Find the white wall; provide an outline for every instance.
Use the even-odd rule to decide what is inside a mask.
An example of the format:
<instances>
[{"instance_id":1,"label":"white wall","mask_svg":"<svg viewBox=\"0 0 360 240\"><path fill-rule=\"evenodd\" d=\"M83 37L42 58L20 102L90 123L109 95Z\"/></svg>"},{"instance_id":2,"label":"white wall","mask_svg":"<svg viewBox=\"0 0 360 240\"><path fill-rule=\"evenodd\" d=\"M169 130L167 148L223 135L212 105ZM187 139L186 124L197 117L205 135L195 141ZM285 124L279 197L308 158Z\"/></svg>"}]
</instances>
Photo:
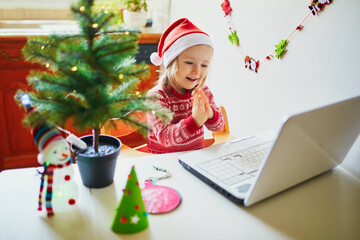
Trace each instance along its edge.
<instances>
[{"instance_id":1,"label":"white wall","mask_svg":"<svg viewBox=\"0 0 360 240\"><path fill-rule=\"evenodd\" d=\"M268 0L248 1L231 0L232 14L232 21L240 39L240 47L232 46L227 38L228 31L227 24L220 6L223 0L171 0L171 22L182 17L187 17L212 37L215 45L215 51L212 67L211 75L208 82L214 94L217 104L226 106L229 119L231 134L237 137L245 136L249 134L269 128L277 130L284 115L359 95L360 95L360 29L358 25L360 21L360 0L335 0L329 5L317 16L310 16L302 31L295 33L288 43L288 51L281 61L274 57L271 61L262 63L257 74L245 69L243 57L249 55L254 58L261 60L269 54L274 54L275 46L282 39L286 39L309 13L308 7L309 1ZM360 178L360 137L352 148L343 165Z\"/></svg>"}]
</instances>

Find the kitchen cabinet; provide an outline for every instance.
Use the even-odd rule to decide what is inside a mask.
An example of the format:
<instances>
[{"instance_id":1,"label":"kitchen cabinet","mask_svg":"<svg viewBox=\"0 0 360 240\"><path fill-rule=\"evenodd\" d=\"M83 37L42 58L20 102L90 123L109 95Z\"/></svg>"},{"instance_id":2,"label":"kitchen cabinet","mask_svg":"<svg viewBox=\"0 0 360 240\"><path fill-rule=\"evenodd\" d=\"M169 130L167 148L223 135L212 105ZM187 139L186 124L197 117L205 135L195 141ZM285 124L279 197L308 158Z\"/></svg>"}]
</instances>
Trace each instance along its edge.
<instances>
[{"instance_id":1,"label":"kitchen cabinet","mask_svg":"<svg viewBox=\"0 0 360 240\"><path fill-rule=\"evenodd\" d=\"M0 171L7 169L25 167L29 167L40 166L37 162L37 157L38 151L29 129L23 126L22 120L25 113L24 109L18 107L14 99L14 95L19 88L23 89L27 87L26 77L31 69L41 69L39 65L26 62L21 55L21 50L27 41L27 36L0 36L0 128ZM139 40L139 53L137 56L138 61L148 59L152 51L156 51L157 44L160 38L161 34L149 33L143 33ZM150 77L142 82L139 87L140 90L148 90L154 85L158 77L158 67L149 64L150 70ZM78 136L86 135L91 133L90 129L83 132L78 132L71 129L71 125L65 127Z\"/></svg>"}]
</instances>

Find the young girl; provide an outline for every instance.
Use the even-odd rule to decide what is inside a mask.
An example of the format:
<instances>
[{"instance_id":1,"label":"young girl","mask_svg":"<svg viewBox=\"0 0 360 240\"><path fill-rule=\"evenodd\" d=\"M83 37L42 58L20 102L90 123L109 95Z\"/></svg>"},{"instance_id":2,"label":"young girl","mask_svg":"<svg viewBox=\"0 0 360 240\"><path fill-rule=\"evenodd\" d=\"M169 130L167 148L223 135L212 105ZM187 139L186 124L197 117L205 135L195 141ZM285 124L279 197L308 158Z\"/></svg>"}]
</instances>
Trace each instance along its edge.
<instances>
[{"instance_id":1,"label":"young girl","mask_svg":"<svg viewBox=\"0 0 360 240\"><path fill-rule=\"evenodd\" d=\"M158 45L158 52L151 55L151 60L153 64L158 66L164 64L165 72L160 76L158 85L148 91L148 96L156 95L160 104L164 107L169 109L174 113L172 122L168 125L164 125L157 117L149 113L147 119L150 129L147 139L147 147L149 152L156 154L200 149L204 147L204 125L211 131L218 131L222 129L224 124L224 118L221 112L214 102L213 96L208 87L204 84L213 53L213 48L212 43L208 35L199 29L187 19L183 18L173 23L163 34Z\"/></svg>"}]
</instances>

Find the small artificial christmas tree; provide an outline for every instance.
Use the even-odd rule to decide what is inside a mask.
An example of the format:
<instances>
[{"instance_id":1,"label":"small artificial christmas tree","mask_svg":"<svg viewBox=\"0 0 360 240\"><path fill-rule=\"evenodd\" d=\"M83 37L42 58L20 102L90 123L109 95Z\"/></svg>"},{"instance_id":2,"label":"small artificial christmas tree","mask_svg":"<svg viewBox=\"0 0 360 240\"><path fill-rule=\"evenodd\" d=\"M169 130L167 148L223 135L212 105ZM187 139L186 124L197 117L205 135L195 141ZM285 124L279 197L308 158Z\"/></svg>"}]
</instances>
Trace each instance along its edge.
<instances>
[{"instance_id":1,"label":"small artificial christmas tree","mask_svg":"<svg viewBox=\"0 0 360 240\"><path fill-rule=\"evenodd\" d=\"M142 197L137 177L135 170L133 165L127 181L126 186L121 200L117 208L111 228L113 232L120 233L135 233L143 230L148 227L147 213L145 207Z\"/></svg>"},{"instance_id":2,"label":"small artificial christmas tree","mask_svg":"<svg viewBox=\"0 0 360 240\"><path fill-rule=\"evenodd\" d=\"M126 31L112 26L111 21L113 14L104 9L94 7L94 0L81 0L70 8L79 26L79 32L65 34L55 34L48 36L30 38L22 53L28 61L37 62L45 67L46 71L32 71L28 77L28 82L33 91L19 91L15 98L19 99L25 92L29 94L32 104L49 123L61 126L65 126L71 120L73 127L79 130L93 128L93 146L96 153L98 153L100 128L111 118L119 118L125 123L139 128L141 132L145 134L147 129L147 124L142 120L145 113L149 112L156 115L165 122L171 120L171 113L157 104L152 99L146 98L146 94L136 90L141 78L148 74L148 68L145 64L135 65L135 55L137 51L139 33Z\"/></svg>"}]
</instances>

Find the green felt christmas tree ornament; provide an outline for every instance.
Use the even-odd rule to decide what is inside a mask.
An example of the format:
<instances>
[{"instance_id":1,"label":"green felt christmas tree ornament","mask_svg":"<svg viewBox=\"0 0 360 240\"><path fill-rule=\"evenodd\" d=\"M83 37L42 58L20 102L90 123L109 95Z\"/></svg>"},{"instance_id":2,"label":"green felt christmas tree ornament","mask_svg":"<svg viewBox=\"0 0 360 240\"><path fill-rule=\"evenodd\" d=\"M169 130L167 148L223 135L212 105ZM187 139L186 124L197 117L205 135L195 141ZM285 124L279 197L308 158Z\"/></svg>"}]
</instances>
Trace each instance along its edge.
<instances>
[{"instance_id":1,"label":"green felt christmas tree ornament","mask_svg":"<svg viewBox=\"0 0 360 240\"><path fill-rule=\"evenodd\" d=\"M239 46L239 39L237 35L236 31L232 31L231 34L228 35L228 38L233 45Z\"/></svg>"},{"instance_id":2,"label":"green felt christmas tree ornament","mask_svg":"<svg viewBox=\"0 0 360 240\"><path fill-rule=\"evenodd\" d=\"M281 40L278 45L275 45L276 49L275 50L276 56L278 59L282 57L285 52L286 52L287 40Z\"/></svg>"},{"instance_id":3,"label":"green felt christmas tree ornament","mask_svg":"<svg viewBox=\"0 0 360 240\"><path fill-rule=\"evenodd\" d=\"M129 175L128 174L128 178L121 201L116 209L116 214L115 214L111 228L111 230L117 233L130 234L140 232L148 227L148 220L147 218L148 214L145 207L142 196L134 166L133 166Z\"/></svg>"}]
</instances>

